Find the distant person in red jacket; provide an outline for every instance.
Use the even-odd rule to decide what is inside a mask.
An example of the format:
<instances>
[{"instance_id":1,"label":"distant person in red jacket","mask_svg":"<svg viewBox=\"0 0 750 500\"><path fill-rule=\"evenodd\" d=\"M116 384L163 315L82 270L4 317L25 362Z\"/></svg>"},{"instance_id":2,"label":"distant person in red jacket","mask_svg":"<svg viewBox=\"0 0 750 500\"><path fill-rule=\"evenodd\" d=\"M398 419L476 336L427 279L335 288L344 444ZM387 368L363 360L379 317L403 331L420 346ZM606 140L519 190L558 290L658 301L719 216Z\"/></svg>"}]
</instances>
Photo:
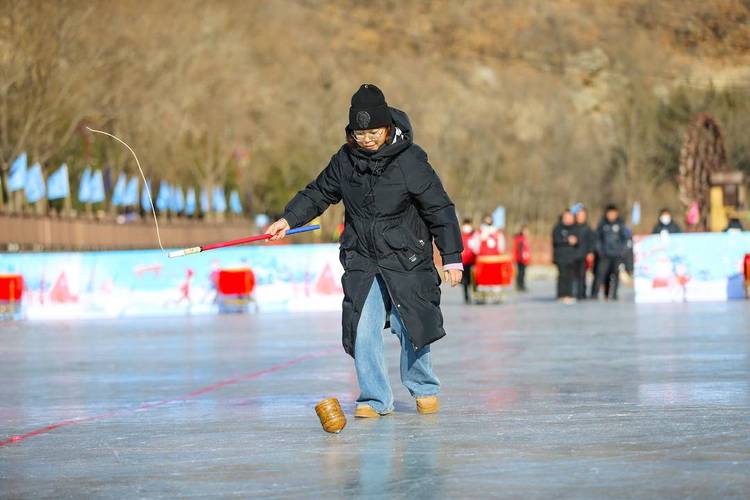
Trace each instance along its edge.
<instances>
[{"instance_id":1,"label":"distant person in red jacket","mask_svg":"<svg viewBox=\"0 0 750 500\"><path fill-rule=\"evenodd\" d=\"M462 278L462 282L464 293L464 300L466 304L470 303L471 271L476 259L476 255L469 242L474 237L475 231L471 219L467 218L463 220L461 231L464 249L461 255L464 269Z\"/></svg>"},{"instance_id":2,"label":"distant person in red jacket","mask_svg":"<svg viewBox=\"0 0 750 500\"><path fill-rule=\"evenodd\" d=\"M516 265L516 287L517 291L524 292L526 291L525 280L525 275L526 267L530 264L531 256L529 241L529 231L527 225L522 225L519 232L513 237L513 260Z\"/></svg>"},{"instance_id":3,"label":"distant person in red jacket","mask_svg":"<svg viewBox=\"0 0 750 500\"><path fill-rule=\"evenodd\" d=\"M491 215L486 215L483 219L479 229L475 231L473 237L469 239L468 243L477 256L496 255L502 255L506 250L505 240L503 232L493 226L493 220Z\"/></svg>"}]
</instances>

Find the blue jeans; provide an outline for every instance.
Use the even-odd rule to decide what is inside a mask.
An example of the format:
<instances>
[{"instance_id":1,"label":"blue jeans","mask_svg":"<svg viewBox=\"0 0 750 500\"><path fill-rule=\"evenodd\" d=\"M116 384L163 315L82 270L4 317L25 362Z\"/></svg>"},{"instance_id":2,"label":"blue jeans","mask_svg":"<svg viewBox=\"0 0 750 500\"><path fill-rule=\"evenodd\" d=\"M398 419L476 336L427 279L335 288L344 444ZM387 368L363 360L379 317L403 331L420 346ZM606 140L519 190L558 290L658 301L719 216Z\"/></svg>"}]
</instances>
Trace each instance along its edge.
<instances>
[{"instance_id":1,"label":"blue jeans","mask_svg":"<svg viewBox=\"0 0 750 500\"><path fill-rule=\"evenodd\" d=\"M358 404L368 404L377 412L383 414L393 410L394 399L389 380L384 354L383 331L386 319L386 300L390 301L387 289L381 275L376 275L365 302L357 328L355 347L355 366L361 393L357 400ZM390 321L392 333L398 336L401 345L400 366L401 381L413 397L418 397L436 395L439 391L440 383L432 370L430 347L426 346L415 351L400 316L395 307L391 307Z\"/></svg>"}]
</instances>

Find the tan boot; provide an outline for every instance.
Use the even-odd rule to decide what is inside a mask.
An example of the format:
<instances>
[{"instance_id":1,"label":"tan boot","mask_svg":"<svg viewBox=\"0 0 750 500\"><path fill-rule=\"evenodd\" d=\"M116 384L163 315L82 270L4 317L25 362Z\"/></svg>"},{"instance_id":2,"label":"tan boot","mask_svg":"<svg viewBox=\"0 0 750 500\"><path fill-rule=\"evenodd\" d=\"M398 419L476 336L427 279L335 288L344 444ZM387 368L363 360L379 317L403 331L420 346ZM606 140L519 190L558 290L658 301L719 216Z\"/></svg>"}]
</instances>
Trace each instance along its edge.
<instances>
[{"instance_id":1,"label":"tan boot","mask_svg":"<svg viewBox=\"0 0 750 500\"><path fill-rule=\"evenodd\" d=\"M439 400L437 396L427 396L416 398L417 411L421 414L431 414L439 412Z\"/></svg>"},{"instance_id":2,"label":"tan boot","mask_svg":"<svg viewBox=\"0 0 750 500\"><path fill-rule=\"evenodd\" d=\"M381 416L388 415L392 413L392 411L382 414L379 413L375 410L368 404L359 404L355 410L354 416L358 418L377 418Z\"/></svg>"}]
</instances>

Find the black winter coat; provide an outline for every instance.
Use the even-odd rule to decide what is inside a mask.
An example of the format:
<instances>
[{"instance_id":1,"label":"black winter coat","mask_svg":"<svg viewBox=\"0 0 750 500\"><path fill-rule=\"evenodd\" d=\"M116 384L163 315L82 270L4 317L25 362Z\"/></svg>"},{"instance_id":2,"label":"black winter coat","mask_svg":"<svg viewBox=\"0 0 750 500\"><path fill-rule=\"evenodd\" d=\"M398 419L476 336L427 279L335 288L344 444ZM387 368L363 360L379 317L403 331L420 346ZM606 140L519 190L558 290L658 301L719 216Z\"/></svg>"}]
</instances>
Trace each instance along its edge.
<instances>
[{"instance_id":1,"label":"black winter coat","mask_svg":"<svg viewBox=\"0 0 750 500\"><path fill-rule=\"evenodd\" d=\"M596 232L586 223L582 224L576 224L579 241L576 260L584 260L589 253L595 252L596 248Z\"/></svg>"},{"instance_id":2,"label":"black winter coat","mask_svg":"<svg viewBox=\"0 0 750 500\"><path fill-rule=\"evenodd\" d=\"M669 233L682 233L681 229L679 225L673 221L668 224L664 224L659 220L652 230L652 234L659 234L663 231L667 231Z\"/></svg>"},{"instance_id":3,"label":"black winter coat","mask_svg":"<svg viewBox=\"0 0 750 500\"><path fill-rule=\"evenodd\" d=\"M623 221L618 218L614 222L610 222L603 216L597 228L597 253L602 256L612 258L623 258L628 248L629 236L629 232Z\"/></svg>"},{"instance_id":4,"label":"black winter coat","mask_svg":"<svg viewBox=\"0 0 750 500\"><path fill-rule=\"evenodd\" d=\"M562 265L570 264L575 261L579 254L580 236L576 224L566 225L561 222L554 227L552 235L553 245L553 260L555 264ZM570 245L569 240L569 236L576 236L578 242L574 245Z\"/></svg>"},{"instance_id":5,"label":"black winter coat","mask_svg":"<svg viewBox=\"0 0 750 500\"><path fill-rule=\"evenodd\" d=\"M340 260L345 270L342 280L344 295L342 314L342 341L345 351L353 357L357 327L364 303L376 274L381 274L387 286L390 300L386 300L386 308L397 307L414 348L418 349L439 339L445 335L440 307L440 277L433 264L433 237L445 264L461 263L462 239L455 209L438 176L428 162L426 153L412 141L411 125L406 113L391 107L393 122L403 134L392 135L378 151L371 153L346 144L334 155L326 168L288 203L283 216L292 228L303 225L319 215L330 205L343 200L345 208L345 227L340 240Z\"/></svg>"}]
</instances>

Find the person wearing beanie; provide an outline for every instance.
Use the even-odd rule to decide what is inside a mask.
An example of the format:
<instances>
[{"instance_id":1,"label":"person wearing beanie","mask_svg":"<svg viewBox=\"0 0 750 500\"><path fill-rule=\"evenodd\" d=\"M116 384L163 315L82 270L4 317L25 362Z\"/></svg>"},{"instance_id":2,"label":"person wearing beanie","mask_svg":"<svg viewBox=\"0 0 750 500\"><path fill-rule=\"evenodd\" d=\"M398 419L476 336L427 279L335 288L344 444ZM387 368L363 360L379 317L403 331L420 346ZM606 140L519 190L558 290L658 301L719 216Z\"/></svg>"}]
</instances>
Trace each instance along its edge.
<instances>
[{"instance_id":1,"label":"person wearing beanie","mask_svg":"<svg viewBox=\"0 0 750 500\"><path fill-rule=\"evenodd\" d=\"M402 382L414 398L418 413L438 412L440 383L433 370L431 344L445 335L440 305L441 277L433 263L433 240L441 255L445 277L452 287L462 282L462 237L454 205L423 150L413 142L413 130L407 114L388 105L382 91L374 84L363 84L352 96L348 122L345 128L346 143L334 154L326 168L287 204L282 217L267 228L266 233L273 235L270 241L282 239L289 229L301 226L323 213L330 205L343 201L346 219L340 241L340 261L343 267L342 341L344 349L354 360L360 390L355 417L377 417L394 412L394 400L384 355L383 328L390 328L400 341L400 374Z\"/></svg>"},{"instance_id":2,"label":"person wearing beanie","mask_svg":"<svg viewBox=\"0 0 750 500\"><path fill-rule=\"evenodd\" d=\"M565 209L562 213L558 223L553 229L552 235L553 251L553 263L558 267L557 292L557 297L559 301L565 304L574 304L576 300L573 290L574 282L574 265L579 245L579 235L574 216L570 209Z\"/></svg>"},{"instance_id":3,"label":"person wearing beanie","mask_svg":"<svg viewBox=\"0 0 750 500\"><path fill-rule=\"evenodd\" d=\"M604 300L618 300L618 294L620 266L622 264L628 250L630 241L629 230L619 215L619 211L616 205L611 204L606 206L605 213L597 227L596 234L596 242L598 259L597 272L597 283L598 289L594 290L594 298L598 299L600 290L604 293Z\"/></svg>"},{"instance_id":4,"label":"person wearing beanie","mask_svg":"<svg viewBox=\"0 0 750 500\"><path fill-rule=\"evenodd\" d=\"M596 234L589 224L588 219L588 212L587 208L579 204L576 208L574 215L579 238L578 253L575 260L574 267L574 285L575 295L578 300L582 300L587 298L587 268L593 264L596 245Z\"/></svg>"},{"instance_id":5,"label":"person wearing beanie","mask_svg":"<svg viewBox=\"0 0 750 500\"><path fill-rule=\"evenodd\" d=\"M353 131L358 130L373 130L388 127L392 125L393 121L391 114L383 93L377 86L369 84L363 84L352 97L349 113L349 123L348 128Z\"/></svg>"}]
</instances>

